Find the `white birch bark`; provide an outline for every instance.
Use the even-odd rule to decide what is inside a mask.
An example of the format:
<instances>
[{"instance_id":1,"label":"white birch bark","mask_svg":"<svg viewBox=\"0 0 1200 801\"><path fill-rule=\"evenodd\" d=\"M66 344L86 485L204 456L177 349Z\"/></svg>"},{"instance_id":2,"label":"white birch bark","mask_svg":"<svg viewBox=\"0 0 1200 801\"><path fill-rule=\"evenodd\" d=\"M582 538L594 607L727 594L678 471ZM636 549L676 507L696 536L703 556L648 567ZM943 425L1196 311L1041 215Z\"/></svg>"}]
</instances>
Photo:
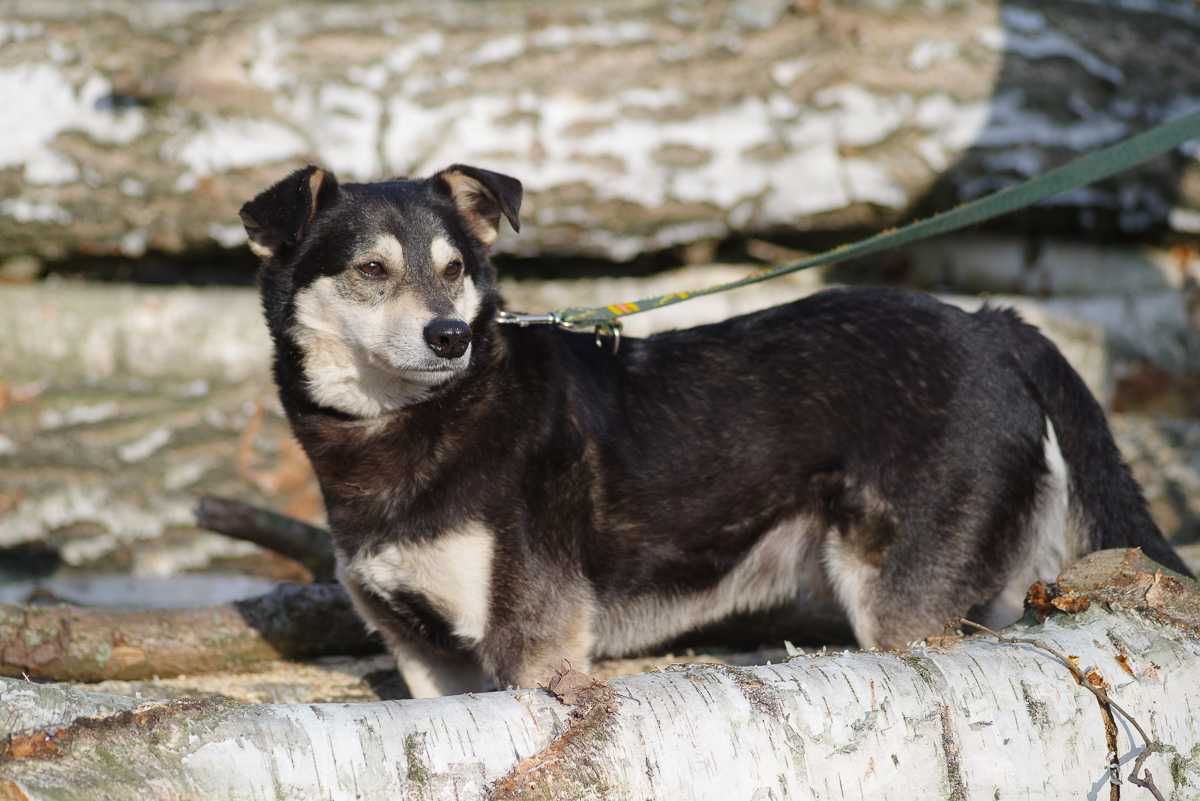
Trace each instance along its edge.
<instances>
[{"instance_id":1,"label":"white birch bark","mask_svg":"<svg viewBox=\"0 0 1200 801\"><path fill-rule=\"evenodd\" d=\"M905 653L843 653L797 657L784 664L747 668L691 664L586 688L561 701L542 689L428 700L347 704L245 706L176 702L54 731L10 737L0 758L0 799L139 799L478 799L491 798L594 799L970 799L1107 797L1106 736L1097 702L1056 659L1030 646L1000 643L987 636L914 647ZM1194 798L1200 783L1200 631L1196 590L1140 566L1105 578L1119 589L1093 588L1091 609L1026 626L1020 633L1051 645L1104 678L1114 699L1168 749L1145 762L1160 789L1171 798ZM1118 752L1126 773L1143 745L1119 716ZM8 683L3 698L18 698Z\"/></svg>"},{"instance_id":2,"label":"white birch bark","mask_svg":"<svg viewBox=\"0 0 1200 801\"><path fill-rule=\"evenodd\" d=\"M1193 53L1200 15L1189 1L1097 2L982 0L803 3L756 0L703 4L647 2L372 3L76 3L27 0L5 3L0 39L0 127L15 132L0 143L0 257L68 258L212 249L242 242L236 208L268 183L308 160L321 161L347 180L425 174L454 162L476 162L519 176L528 190L522 235L500 245L527 254L587 254L618 259L690 242L771 231L796 233L890 224L915 205L948 206L1027 176L1197 106L1200 85ZM1200 164L1193 144L1147 168L1061 198L1021 218L1022 229L1193 233L1200 229Z\"/></svg>"}]
</instances>

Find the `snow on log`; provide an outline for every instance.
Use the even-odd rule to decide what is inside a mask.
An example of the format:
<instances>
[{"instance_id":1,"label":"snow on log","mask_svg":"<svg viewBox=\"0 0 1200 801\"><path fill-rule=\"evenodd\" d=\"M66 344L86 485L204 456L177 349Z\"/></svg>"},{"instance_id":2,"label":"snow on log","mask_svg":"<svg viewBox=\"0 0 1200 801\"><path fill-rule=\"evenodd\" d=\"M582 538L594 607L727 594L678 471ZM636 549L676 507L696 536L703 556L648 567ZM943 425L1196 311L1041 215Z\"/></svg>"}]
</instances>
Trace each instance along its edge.
<instances>
[{"instance_id":1,"label":"snow on log","mask_svg":"<svg viewBox=\"0 0 1200 801\"><path fill-rule=\"evenodd\" d=\"M900 653L856 652L802 656L782 664L748 668L692 664L600 684L572 672L553 680L552 687L430 700L354 704L246 705L181 701L124 711L10 733L0 752L0 800L107 799L485 799L898 799L1093 798L1109 794L1108 742L1098 702L1059 661L1039 648L981 637L938 638ZM1066 655L1160 744L1141 766L1164 794L1186 799L1200 784L1200 709L1193 700L1200 681L1200 596L1194 583L1164 573L1135 552L1112 551L1090 556L1059 579L1058 596L1036 596L1047 618L1005 630L1044 643ZM1125 776L1145 746L1127 719L1117 716L1117 754ZM10 681L2 697L21 702Z\"/></svg>"},{"instance_id":2,"label":"snow on log","mask_svg":"<svg viewBox=\"0 0 1200 801\"><path fill-rule=\"evenodd\" d=\"M245 241L235 211L244 200L305 160L321 161L349 180L427 173L453 162L476 162L520 176L528 190L522 236L504 238L500 246L524 253L590 254L618 260L673 245L757 232L800 232L887 225L915 207L950 205L1028 176L1200 105L1200 74L1193 59L1200 13L1189 0L1099 2L978 0L800 3L760 0L684 5L662 2L375 3L343 3L95 4L15 2L0 27L0 127L13 133L0 146L0 257L52 259L231 247ZM1200 163L1194 143L1132 174L1060 197L1021 218L1022 229L1135 233L1200 230Z\"/></svg>"}]
</instances>

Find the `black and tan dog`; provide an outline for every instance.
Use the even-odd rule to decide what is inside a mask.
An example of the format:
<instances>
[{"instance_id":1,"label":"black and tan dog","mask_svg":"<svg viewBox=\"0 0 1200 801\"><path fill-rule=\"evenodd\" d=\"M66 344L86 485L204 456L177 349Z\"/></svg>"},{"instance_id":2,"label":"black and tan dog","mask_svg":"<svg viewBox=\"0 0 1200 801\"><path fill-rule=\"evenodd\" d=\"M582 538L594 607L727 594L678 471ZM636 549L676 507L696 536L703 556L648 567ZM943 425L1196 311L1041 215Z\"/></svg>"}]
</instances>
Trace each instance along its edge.
<instances>
[{"instance_id":1,"label":"black and tan dog","mask_svg":"<svg viewBox=\"0 0 1200 801\"><path fill-rule=\"evenodd\" d=\"M1018 617L1029 584L1055 576L1063 563L1098 547L1135 546L1176 571L1185 569L1151 520L1138 487L1122 463L1100 408L1054 346L1010 311L986 308L970 315L921 294L879 289L829 290L790 304L712 325L623 342L618 355L595 347L591 336L542 327L499 326L495 270L487 258L503 215L516 230L523 189L515 178L458 165L427 179L339 185L332 174L309 166L262 193L241 210L253 250L265 260L261 281L265 311L276 349L275 375L286 412L320 479L345 583L363 617L385 636L414 695L479 689L488 675L500 685L535 685L565 658L582 668L595 656L637 652L733 614L784 607L843 615L862 646L897 646L943 629L943 622L969 612L1001 624Z\"/></svg>"}]
</instances>

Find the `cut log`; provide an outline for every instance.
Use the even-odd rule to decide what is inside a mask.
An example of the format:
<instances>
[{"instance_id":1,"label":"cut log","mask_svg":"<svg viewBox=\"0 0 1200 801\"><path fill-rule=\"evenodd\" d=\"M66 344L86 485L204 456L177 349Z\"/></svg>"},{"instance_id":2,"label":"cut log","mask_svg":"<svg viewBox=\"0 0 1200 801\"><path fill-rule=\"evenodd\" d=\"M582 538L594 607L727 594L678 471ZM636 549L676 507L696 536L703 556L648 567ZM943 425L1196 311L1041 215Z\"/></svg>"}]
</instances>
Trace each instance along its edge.
<instances>
[{"instance_id":1,"label":"cut log","mask_svg":"<svg viewBox=\"0 0 1200 801\"><path fill-rule=\"evenodd\" d=\"M266 595L226 605L188 609L120 610L61 606L0 605L0 675L75 681L98 681L106 679L132 679L226 670L278 659L378 652L380 644L367 633L340 585L282 585Z\"/></svg>"},{"instance_id":2,"label":"cut log","mask_svg":"<svg viewBox=\"0 0 1200 801\"><path fill-rule=\"evenodd\" d=\"M243 242L236 208L264 186L307 160L321 161L348 179L427 174L452 162L474 162L519 176L529 189L521 237L503 237L501 246L525 254L587 254L618 259L679 244L758 232L797 233L889 224L916 206L946 206L1040 171L1197 105L1200 69L1194 57L1200 14L1190 2L1086 3L1057 0L1021 5L1005 1L804 3L752 0L682 7L668 2L454 3L310 3L169 4L148 13L141 5L18 2L6 12L0 68L0 128L19 132L0 149L0 257L23 260L12 269L28 273L28 260L207 250ZM1152 229L1200 230L1200 163L1194 145L1131 174L1063 197L1018 219L1023 229L1139 233Z\"/></svg>"},{"instance_id":3,"label":"cut log","mask_svg":"<svg viewBox=\"0 0 1200 801\"><path fill-rule=\"evenodd\" d=\"M749 668L691 665L603 683L573 674L551 680L551 688L423 700L355 704L243 706L218 702L171 702L9 734L0 753L0 800L91 799L331 798L592 799L990 798L1081 798L1109 792L1109 739L1097 699L1054 657L1037 647L982 637L939 639L901 653L841 653L798 657L782 664ZM1164 796L1185 797L1200 781L1200 710L1189 700L1200 682L1200 596L1195 583L1162 573L1136 551L1093 554L1059 579L1063 595L1046 605L1047 620L1005 630L1059 651L1135 721L1116 715L1116 753L1124 776L1145 748L1138 725L1157 746L1139 767L1138 780L1152 779ZM4 696L25 704L7 683Z\"/></svg>"}]
</instances>

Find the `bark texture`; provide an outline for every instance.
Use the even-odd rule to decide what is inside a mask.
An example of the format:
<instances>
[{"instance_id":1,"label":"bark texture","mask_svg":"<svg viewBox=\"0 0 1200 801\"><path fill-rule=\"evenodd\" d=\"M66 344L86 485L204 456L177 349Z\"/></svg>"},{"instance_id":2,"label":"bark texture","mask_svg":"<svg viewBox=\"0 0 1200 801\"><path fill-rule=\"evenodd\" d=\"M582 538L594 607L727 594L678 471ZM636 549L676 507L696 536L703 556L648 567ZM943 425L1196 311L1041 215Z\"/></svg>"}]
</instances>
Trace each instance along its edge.
<instances>
[{"instance_id":1,"label":"bark texture","mask_svg":"<svg viewBox=\"0 0 1200 801\"><path fill-rule=\"evenodd\" d=\"M1200 13L1189 0L1024 3L1007 0L800 2L745 0L697 5L650 1L534 3L248 3L77 3L9 0L0 32L0 127L9 132L0 151L0 257L51 259L229 247L243 241L235 212L242 201L300 163L319 160L350 180L426 173L455 161L475 162L522 177L529 191L523 234L503 246L521 253L588 254L617 259L682 243L764 231L793 232L889 224L912 208L951 204L1037 172L1200 104L1200 69L1194 56ZM1048 209L1023 215L1020 224L1031 229L1132 233L1200 230L1200 166L1194 144L1131 175L1056 199Z\"/></svg>"},{"instance_id":2,"label":"bark texture","mask_svg":"<svg viewBox=\"0 0 1200 801\"><path fill-rule=\"evenodd\" d=\"M340 585L282 585L269 594L223 606L164 610L110 610L61 605L52 606L0 605L0 675L75 681L98 681L106 679L134 679L234 669L281 658L301 658L335 654L359 654L377 651L380 644L369 636Z\"/></svg>"},{"instance_id":3,"label":"bark texture","mask_svg":"<svg viewBox=\"0 0 1200 801\"><path fill-rule=\"evenodd\" d=\"M550 678L548 690L493 693L429 700L354 704L241 706L217 701L173 701L9 734L0 753L0 799L96 799L387 798L693 799L1093 797L1108 790L1106 733L1096 699L1044 650L982 637L942 638L901 653L847 653L799 656L782 664L748 668L694 664L603 683L572 673ZM1189 696L1200 683L1200 600L1195 583L1162 573L1135 551L1094 554L1061 577L1059 603L1045 606L1048 619L1007 630L1048 644L1067 655L1165 747L1145 762L1163 792L1187 799L1200 784L1200 721ZM1118 717L1118 756L1125 772L1144 747L1126 721ZM16 681L0 691L17 703L32 692ZM99 713L114 705L102 698L86 702Z\"/></svg>"}]
</instances>

